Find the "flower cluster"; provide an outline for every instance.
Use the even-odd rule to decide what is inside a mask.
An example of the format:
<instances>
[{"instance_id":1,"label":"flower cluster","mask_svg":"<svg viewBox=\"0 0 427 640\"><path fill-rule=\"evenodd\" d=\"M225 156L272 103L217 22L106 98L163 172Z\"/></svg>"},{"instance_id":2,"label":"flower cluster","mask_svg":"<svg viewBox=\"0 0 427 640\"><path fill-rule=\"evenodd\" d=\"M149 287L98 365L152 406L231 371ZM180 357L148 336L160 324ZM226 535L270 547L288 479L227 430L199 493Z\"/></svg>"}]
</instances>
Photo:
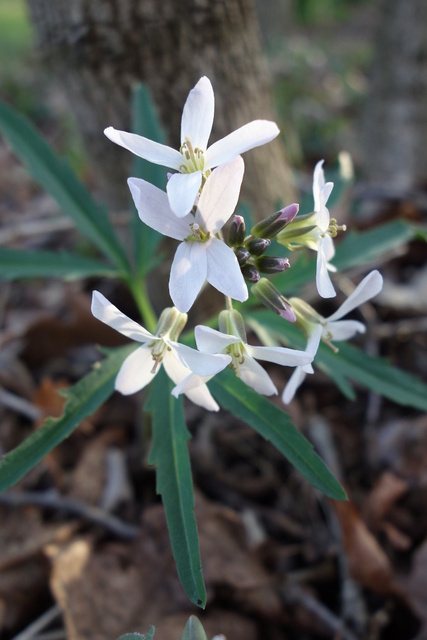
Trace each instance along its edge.
<instances>
[{"instance_id":1,"label":"flower cluster","mask_svg":"<svg viewBox=\"0 0 427 640\"><path fill-rule=\"evenodd\" d=\"M99 292L93 292L92 312L95 317L141 345L124 361L116 380L116 389L124 394L134 393L148 385L162 365L175 385L172 393L176 396L184 394L192 401L208 410L219 410L206 384L212 377L229 365L242 381L262 395L278 394L277 389L267 372L257 361L261 360L296 368L281 396L285 403L290 401L307 373L313 373L312 362L321 341L345 340L365 328L360 322L340 319L350 311L379 292L383 282L378 272L370 273L336 312L325 319L302 300L295 298L287 299L265 276L281 272L291 266L288 257L270 255L268 251L273 239L290 250L306 247L317 252L316 284L319 294L327 299L336 295L329 273L335 269L331 262L334 255L333 239L338 231L346 229L330 217L327 203L334 184L325 181L321 160L315 167L313 183L314 212L298 216L298 204L291 204L253 226L248 235L243 217L234 214L238 202L244 171L242 153L273 140L280 133L275 123L263 120L250 122L208 147L214 116L214 93L209 79L203 76L190 93L184 107L181 123L181 147L177 150L134 134L107 128L105 133L109 139L144 159L175 170L168 178L164 191L142 179L129 177L128 183L139 217L143 223L160 233L179 242L170 270L169 291L174 306L162 311L155 332L151 333L123 314ZM251 291L258 300L288 321L297 322L308 337L305 351L275 346L252 346L248 344L243 316L233 306L233 300L243 303L249 298L248 283L252 284ZM207 282L226 297L226 309L218 315L218 330L200 325L195 328L196 350L177 341L187 321L187 313ZM223 228L230 220L229 229L225 239Z\"/></svg>"}]
</instances>

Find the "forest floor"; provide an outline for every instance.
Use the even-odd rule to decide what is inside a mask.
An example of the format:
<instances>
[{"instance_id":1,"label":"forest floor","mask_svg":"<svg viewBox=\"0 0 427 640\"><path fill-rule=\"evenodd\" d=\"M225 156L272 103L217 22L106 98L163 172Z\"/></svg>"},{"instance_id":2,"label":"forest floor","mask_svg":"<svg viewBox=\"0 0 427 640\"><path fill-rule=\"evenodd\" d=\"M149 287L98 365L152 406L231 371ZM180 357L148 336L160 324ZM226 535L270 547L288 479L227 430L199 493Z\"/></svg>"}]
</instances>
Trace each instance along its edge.
<instances>
[{"instance_id":1,"label":"forest floor","mask_svg":"<svg viewBox=\"0 0 427 640\"><path fill-rule=\"evenodd\" d=\"M360 387L352 404L319 372L305 382L289 409L294 423L311 441L349 493L349 503L334 503L312 488L272 446L224 411L213 415L186 404L203 570L209 598L206 612L192 606L178 581L163 510L155 492L155 470L146 463L149 443L141 422L141 398L115 395L0 500L0 639L5 640L114 640L130 630L145 633L155 624L157 640L178 640L190 614L200 617L209 637L222 632L229 640L316 640L394 640L427 639L427 416L400 406ZM54 279L0 284L0 451L10 451L51 416L60 415L65 401L57 392L75 383L101 357L96 345L118 345L117 337L90 316L90 298L97 281L64 282ZM379 267L387 284L381 296L361 310L369 331L360 343L369 353L387 357L392 364L427 381L427 271L425 244L415 240L377 264L367 265L366 270ZM28 176L4 143L0 141L0 246L60 250L79 242L70 224ZM388 203L376 217L353 219L353 227L373 228L381 222L399 217L425 223L425 213L412 202ZM68 138L66 120L56 123L37 112L47 137L58 147ZM132 307L124 291L110 287L124 312ZM32 112L37 102L26 103L28 94L16 94L16 86L7 89ZM283 373L272 365L268 371L282 389ZM79 147L71 158L82 164Z\"/></svg>"}]
</instances>

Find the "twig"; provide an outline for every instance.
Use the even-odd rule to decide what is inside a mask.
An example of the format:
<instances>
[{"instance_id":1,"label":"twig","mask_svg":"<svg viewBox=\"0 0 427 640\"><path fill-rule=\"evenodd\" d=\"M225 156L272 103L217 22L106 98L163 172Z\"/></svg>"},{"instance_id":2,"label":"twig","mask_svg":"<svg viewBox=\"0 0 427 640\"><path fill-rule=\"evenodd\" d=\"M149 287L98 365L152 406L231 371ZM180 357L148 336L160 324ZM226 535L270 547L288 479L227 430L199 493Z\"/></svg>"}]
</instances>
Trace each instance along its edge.
<instances>
[{"instance_id":1,"label":"twig","mask_svg":"<svg viewBox=\"0 0 427 640\"><path fill-rule=\"evenodd\" d=\"M16 636L12 640L31 640L41 631L57 618L62 612L59 606L54 605L37 619Z\"/></svg>"},{"instance_id":2,"label":"twig","mask_svg":"<svg viewBox=\"0 0 427 640\"><path fill-rule=\"evenodd\" d=\"M39 408L27 400L0 387L0 404L20 414L33 421L40 418L42 413Z\"/></svg>"},{"instance_id":3,"label":"twig","mask_svg":"<svg viewBox=\"0 0 427 640\"><path fill-rule=\"evenodd\" d=\"M0 496L0 504L16 507L17 506L39 506L48 509L58 511L64 511L77 516L104 528L118 537L123 539L132 540L139 536L140 531L139 527L124 522L98 507L85 504L81 501L59 495L55 489L43 492L28 492L8 491Z\"/></svg>"}]
</instances>

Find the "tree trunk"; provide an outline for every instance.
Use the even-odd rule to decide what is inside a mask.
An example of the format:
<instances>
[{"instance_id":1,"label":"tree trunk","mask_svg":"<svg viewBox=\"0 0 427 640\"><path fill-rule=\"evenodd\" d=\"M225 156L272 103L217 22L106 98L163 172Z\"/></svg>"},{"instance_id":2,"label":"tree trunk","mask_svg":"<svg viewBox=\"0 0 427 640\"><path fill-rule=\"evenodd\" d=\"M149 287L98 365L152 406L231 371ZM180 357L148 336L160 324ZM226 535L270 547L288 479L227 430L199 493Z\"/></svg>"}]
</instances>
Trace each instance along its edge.
<instances>
[{"instance_id":1,"label":"tree trunk","mask_svg":"<svg viewBox=\"0 0 427 640\"><path fill-rule=\"evenodd\" d=\"M101 132L110 125L123 130L130 130L130 92L133 84L142 80L150 87L162 121L170 137L169 143L178 149L181 111L188 92L203 74L212 80L216 97L216 110L212 142L251 120L259 118L275 119L269 87L269 80L260 49L253 0L75 0L28 0L31 18L37 32L40 50L64 88L95 171L95 176L107 200L115 206L123 206L128 200L126 179L130 174L130 154L108 141ZM288 202L293 195L293 186L282 143L278 140L245 154L246 174L242 196L250 205L256 217L263 217L275 210L278 201Z\"/></svg>"},{"instance_id":2,"label":"tree trunk","mask_svg":"<svg viewBox=\"0 0 427 640\"><path fill-rule=\"evenodd\" d=\"M365 170L369 181L387 190L390 196L402 194L409 189L425 184L427 178L427 0L383 0L371 84L371 93L366 103L363 132L365 155Z\"/></svg>"}]
</instances>

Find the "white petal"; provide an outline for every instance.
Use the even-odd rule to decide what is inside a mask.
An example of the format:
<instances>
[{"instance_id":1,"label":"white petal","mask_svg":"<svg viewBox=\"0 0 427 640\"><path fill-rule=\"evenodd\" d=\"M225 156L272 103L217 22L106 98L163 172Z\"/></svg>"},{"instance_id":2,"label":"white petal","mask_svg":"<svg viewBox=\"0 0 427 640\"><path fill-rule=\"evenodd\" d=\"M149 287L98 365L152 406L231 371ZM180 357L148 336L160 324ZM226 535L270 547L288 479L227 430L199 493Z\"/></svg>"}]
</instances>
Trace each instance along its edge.
<instances>
[{"instance_id":1,"label":"white petal","mask_svg":"<svg viewBox=\"0 0 427 640\"><path fill-rule=\"evenodd\" d=\"M164 352L163 363L166 372L170 379L177 385L179 384L189 376L191 375L191 370L183 364L173 351L168 351L168 350Z\"/></svg>"},{"instance_id":2,"label":"white petal","mask_svg":"<svg viewBox=\"0 0 427 640\"><path fill-rule=\"evenodd\" d=\"M333 258L335 254L335 248L334 244L333 239L330 235L325 235L321 240L322 250L327 263L329 263ZM327 265L328 270L336 271L336 268L332 265Z\"/></svg>"},{"instance_id":3,"label":"white petal","mask_svg":"<svg viewBox=\"0 0 427 640\"><path fill-rule=\"evenodd\" d=\"M174 304L180 312L186 312L190 309L207 277L207 257L205 247L206 243L192 242L182 242L178 247L171 268L169 287L169 291Z\"/></svg>"},{"instance_id":4,"label":"white petal","mask_svg":"<svg viewBox=\"0 0 427 640\"><path fill-rule=\"evenodd\" d=\"M155 337L136 322L132 320L120 311L117 307L112 304L98 291L93 291L91 311L96 318L127 337L138 342L149 342L156 339Z\"/></svg>"},{"instance_id":5,"label":"white petal","mask_svg":"<svg viewBox=\"0 0 427 640\"><path fill-rule=\"evenodd\" d=\"M319 211L321 207L320 196L321 191L325 183L323 167L324 160L320 160L316 165L313 174L313 188L314 210Z\"/></svg>"},{"instance_id":6,"label":"white petal","mask_svg":"<svg viewBox=\"0 0 427 640\"><path fill-rule=\"evenodd\" d=\"M211 83L207 77L202 77L190 92L184 107L181 122L181 144L185 143L185 137L189 137L194 148L198 147L203 150L206 150L208 141L212 128L214 116L214 93Z\"/></svg>"},{"instance_id":7,"label":"white petal","mask_svg":"<svg viewBox=\"0 0 427 640\"><path fill-rule=\"evenodd\" d=\"M269 395L278 394L277 390L270 377L260 364L246 353L245 355L244 362L240 365L238 374L242 381L259 393L263 395Z\"/></svg>"},{"instance_id":8,"label":"white petal","mask_svg":"<svg viewBox=\"0 0 427 640\"><path fill-rule=\"evenodd\" d=\"M285 404L289 404L294 397L297 390L304 380L306 376L306 372L304 371L302 367L297 367L288 381L286 385L282 394L282 402Z\"/></svg>"},{"instance_id":9,"label":"white petal","mask_svg":"<svg viewBox=\"0 0 427 640\"><path fill-rule=\"evenodd\" d=\"M223 352L229 345L241 342L239 337L229 335L208 327L201 325L197 325L195 328L195 338L197 347L201 352L214 354Z\"/></svg>"},{"instance_id":10,"label":"white petal","mask_svg":"<svg viewBox=\"0 0 427 640\"><path fill-rule=\"evenodd\" d=\"M242 302L248 299L248 290L245 282L237 259L232 249L219 239L214 237L205 243L207 259L207 280L212 286L225 295Z\"/></svg>"},{"instance_id":11,"label":"white petal","mask_svg":"<svg viewBox=\"0 0 427 640\"><path fill-rule=\"evenodd\" d=\"M130 151L136 155L153 163L178 170L183 162L183 157L178 151L167 146L138 135L117 130L111 126L104 130L104 134L112 141Z\"/></svg>"},{"instance_id":12,"label":"white petal","mask_svg":"<svg viewBox=\"0 0 427 640\"><path fill-rule=\"evenodd\" d=\"M357 307L378 294L381 290L383 285L383 279L380 273L376 269L367 275L359 284L353 292L339 308L337 311L327 318L328 322L334 321L341 318Z\"/></svg>"},{"instance_id":13,"label":"white petal","mask_svg":"<svg viewBox=\"0 0 427 640\"><path fill-rule=\"evenodd\" d=\"M196 214L196 221L213 234L217 233L224 225L233 213L236 207L239 197L241 184L243 179L244 169L244 163L242 158L239 156L232 161L215 169L208 178L203 188L198 204L198 210Z\"/></svg>"},{"instance_id":14,"label":"white petal","mask_svg":"<svg viewBox=\"0 0 427 640\"><path fill-rule=\"evenodd\" d=\"M177 398L183 393L193 402L198 405L203 407L208 410L214 411L218 411L220 407L213 398L208 388L205 383L207 379L197 375L191 374L172 390L172 394Z\"/></svg>"},{"instance_id":15,"label":"white petal","mask_svg":"<svg viewBox=\"0 0 427 640\"><path fill-rule=\"evenodd\" d=\"M190 234L189 223L195 220L191 214L183 218L178 218L170 208L167 194L153 185L141 179L135 178L129 178L128 183L132 196L140 218L143 222L155 230L164 235L178 240L182 240Z\"/></svg>"},{"instance_id":16,"label":"white petal","mask_svg":"<svg viewBox=\"0 0 427 640\"><path fill-rule=\"evenodd\" d=\"M223 370L231 361L231 357L227 355L217 354L211 354L203 353L186 345L165 339L166 344L171 347L174 356L181 361L182 364L188 368L191 372L200 376L212 376Z\"/></svg>"},{"instance_id":17,"label":"white petal","mask_svg":"<svg viewBox=\"0 0 427 640\"><path fill-rule=\"evenodd\" d=\"M334 341L341 341L350 339L357 333L363 333L367 330L363 323L353 320L342 320L329 323L325 326L323 333L326 339Z\"/></svg>"},{"instance_id":18,"label":"white petal","mask_svg":"<svg viewBox=\"0 0 427 640\"><path fill-rule=\"evenodd\" d=\"M205 167L206 169L215 167L227 162L248 150L267 143L274 139L280 132L277 126L274 122L263 120L255 120L241 127L215 143L209 147L205 155Z\"/></svg>"},{"instance_id":19,"label":"white petal","mask_svg":"<svg viewBox=\"0 0 427 640\"><path fill-rule=\"evenodd\" d=\"M202 181L202 171L197 171L192 173L186 174L177 173L171 176L167 184L166 188L169 200L170 207L176 216L181 218L187 215L192 209L199 191Z\"/></svg>"},{"instance_id":20,"label":"white petal","mask_svg":"<svg viewBox=\"0 0 427 640\"><path fill-rule=\"evenodd\" d=\"M316 354L319 347L320 342L322 335L322 325L312 323L310 327L310 334L309 334L305 351L309 354L314 358ZM307 371L306 367L303 368Z\"/></svg>"},{"instance_id":21,"label":"white petal","mask_svg":"<svg viewBox=\"0 0 427 640\"><path fill-rule=\"evenodd\" d=\"M317 290L320 295L325 298L335 297L336 293L329 275L327 264L327 260L324 252L323 239L322 237L319 241L317 256L316 281Z\"/></svg>"},{"instance_id":22,"label":"white petal","mask_svg":"<svg viewBox=\"0 0 427 640\"><path fill-rule=\"evenodd\" d=\"M140 347L130 354L123 363L120 369L115 382L115 389L125 395L130 395L140 390L150 383L156 374L153 371L154 362L150 348L145 345Z\"/></svg>"},{"instance_id":23,"label":"white petal","mask_svg":"<svg viewBox=\"0 0 427 640\"><path fill-rule=\"evenodd\" d=\"M313 360L313 356L306 352L298 350L281 347L267 347L246 345L246 350L250 356L257 359L275 363L284 366L300 366L308 364Z\"/></svg>"}]
</instances>

